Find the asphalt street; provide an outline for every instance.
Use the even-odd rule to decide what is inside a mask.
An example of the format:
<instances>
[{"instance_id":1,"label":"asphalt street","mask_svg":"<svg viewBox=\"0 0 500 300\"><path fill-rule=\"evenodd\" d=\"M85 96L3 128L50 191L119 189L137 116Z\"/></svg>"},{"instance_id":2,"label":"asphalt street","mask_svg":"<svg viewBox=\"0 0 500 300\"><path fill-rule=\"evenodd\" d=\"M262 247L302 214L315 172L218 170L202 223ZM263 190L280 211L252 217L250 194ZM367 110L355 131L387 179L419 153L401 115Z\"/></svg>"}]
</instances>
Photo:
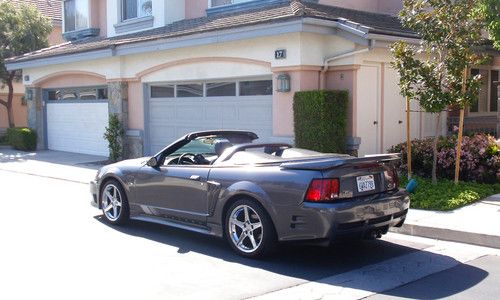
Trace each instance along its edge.
<instances>
[{"instance_id":1,"label":"asphalt street","mask_svg":"<svg viewBox=\"0 0 500 300\"><path fill-rule=\"evenodd\" d=\"M0 221L0 299L242 299L256 297L270 298L305 299L319 298L340 295L344 298L361 298L378 293L375 297L429 298L466 296L471 298L477 294L483 299L500 293L491 281L500 276L498 250L391 234L380 240L341 244L328 248L293 245L282 245L278 253L265 260L252 260L239 257L220 239L154 224L135 222L122 227L108 226L103 222L99 211L90 205L89 186L84 184L0 170L0 204L3 212ZM421 293L431 285L436 294ZM443 280L449 282L451 287L435 283ZM478 294L485 287L491 292ZM452 280L463 276L468 280ZM369 279L373 274L378 280ZM327 294L333 290L338 294Z\"/></svg>"}]
</instances>

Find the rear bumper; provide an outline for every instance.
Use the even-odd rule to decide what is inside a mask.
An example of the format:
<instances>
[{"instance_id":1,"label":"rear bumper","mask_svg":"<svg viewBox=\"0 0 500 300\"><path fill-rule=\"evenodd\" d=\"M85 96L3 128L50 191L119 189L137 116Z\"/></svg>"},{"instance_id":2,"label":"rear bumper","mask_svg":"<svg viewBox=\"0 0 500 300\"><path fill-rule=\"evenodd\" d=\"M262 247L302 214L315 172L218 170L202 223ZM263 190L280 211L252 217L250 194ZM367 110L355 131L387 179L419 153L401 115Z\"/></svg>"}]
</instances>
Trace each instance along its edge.
<instances>
[{"instance_id":1,"label":"rear bumper","mask_svg":"<svg viewBox=\"0 0 500 300\"><path fill-rule=\"evenodd\" d=\"M342 238L363 238L372 235L385 234L390 227L402 225L406 217L410 203L410 199L407 191L402 189L396 192L382 194L372 197L359 198L337 203L314 203L304 202L299 209L293 212L286 224L280 224L278 231L284 230L278 233L281 241L292 240L302 240L325 239L332 241Z\"/></svg>"},{"instance_id":2,"label":"rear bumper","mask_svg":"<svg viewBox=\"0 0 500 300\"><path fill-rule=\"evenodd\" d=\"M99 208L99 205L97 200L98 198L98 189L96 181L92 181L89 183L90 191L90 192L92 196L91 205L97 208Z\"/></svg>"}]
</instances>

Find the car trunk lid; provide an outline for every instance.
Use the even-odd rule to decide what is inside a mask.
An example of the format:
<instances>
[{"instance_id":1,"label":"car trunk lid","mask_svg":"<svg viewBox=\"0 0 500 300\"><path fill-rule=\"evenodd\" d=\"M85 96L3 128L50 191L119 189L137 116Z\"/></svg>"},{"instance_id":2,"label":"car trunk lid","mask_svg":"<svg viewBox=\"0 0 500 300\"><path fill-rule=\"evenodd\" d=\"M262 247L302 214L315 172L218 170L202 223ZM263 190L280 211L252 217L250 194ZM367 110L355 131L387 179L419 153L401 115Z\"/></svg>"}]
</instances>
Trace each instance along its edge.
<instances>
[{"instance_id":1,"label":"car trunk lid","mask_svg":"<svg viewBox=\"0 0 500 300\"><path fill-rule=\"evenodd\" d=\"M300 161L288 162L281 164L281 168L288 169L317 170L322 172L323 178L337 178L339 181L339 190L336 199L344 199L356 197L373 195L391 190L397 189L398 185L398 178L393 163L401 157L396 154L388 154L386 155L379 155L367 156L362 158L346 157L334 157Z\"/></svg>"}]
</instances>

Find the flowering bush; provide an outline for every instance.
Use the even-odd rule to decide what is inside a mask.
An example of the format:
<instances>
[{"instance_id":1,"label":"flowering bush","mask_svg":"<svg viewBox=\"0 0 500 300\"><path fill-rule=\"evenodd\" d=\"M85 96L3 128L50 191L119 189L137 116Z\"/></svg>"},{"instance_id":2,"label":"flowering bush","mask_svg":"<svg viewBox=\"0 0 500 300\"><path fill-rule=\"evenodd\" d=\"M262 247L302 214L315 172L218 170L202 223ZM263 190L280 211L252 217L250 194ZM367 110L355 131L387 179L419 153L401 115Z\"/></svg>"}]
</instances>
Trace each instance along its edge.
<instances>
[{"instance_id":1,"label":"flowering bush","mask_svg":"<svg viewBox=\"0 0 500 300\"><path fill-rule=\"evenodd\" d=\"M462 151L460 163L460 180L492 183L495 182L500 182L500 141L495 140L494 136L483 134L476 134L471 136L464 136L462 142ZM453 179L455 170L456 144L457 140L456 136L440 137L438 144L437 167L437 177ZM412 170L415 175L426 177L431 177L433 155L432 146L432 138L416 140L412 140ZM402 143L389 148L389 152L398 152L402 153L402 157L401 168L407 172L407 154L406 143Z\"/></svg>"}]
</instances>

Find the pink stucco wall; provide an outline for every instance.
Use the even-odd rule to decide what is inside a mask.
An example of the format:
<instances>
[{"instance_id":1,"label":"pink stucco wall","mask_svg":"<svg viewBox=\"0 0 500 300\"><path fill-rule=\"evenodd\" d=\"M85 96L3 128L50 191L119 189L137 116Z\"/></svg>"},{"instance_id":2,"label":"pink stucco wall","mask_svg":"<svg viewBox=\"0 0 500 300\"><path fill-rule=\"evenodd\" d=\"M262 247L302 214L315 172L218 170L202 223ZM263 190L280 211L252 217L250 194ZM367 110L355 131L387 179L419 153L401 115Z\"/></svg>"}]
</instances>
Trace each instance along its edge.
<instances>
[{"instance_id":1,"label":"pink stucco wall","mask_svg":"<svg viewBox=\"0 0 500 300\"><path fill-rule=\"evenodd\" d=\"M72 87L88 86L101 85L106 85L106 81L104 77L99 77L88 74L80 74L78 73L74 74L68 73L64 73L49 78L45 78L35 82L35 86L43 88L49 88Z\"/></svg>"},{"instance_id":2,"label":"pink stucco wall","mask_svg":"<svg viewBox=\"0 0 500 300\"><path fill-rule=\"evenodd\" d=\"M320 0L319 3L322 4L342 7L352 9L378 13L383 13L388 14L395 15L401 10L402 6L402 0L352 0L348 1L344 0Z\"/></svg>"},{"instance_id":3,"label":"pink stucco wall","mask_svg":"<svg viewBox=\"0 0 500 300\"><path fill-rule=\"evenodd\" d=\"M206 10L208 6L208 1L200 0L185 0L185 18L188 19L196 18L205 16L206 14Z\"/></svg>"},{"instance_id":4,"label":"pink stucco wall","mask_svg":"<svg viewBox=\"0 0 500 300\"><path fill-rule=\"evenodd\" d=\"M296 91L315 90L319 88L319 70L298 70L290 71L281 70L273 72L274 87L278 86L276 77L281 73L285 72L291 76L291 91L286 93L279 93L275 90L273 94L273 134L277 136L290 136L294 134L293 123L293 96Z\"/></svg>"},{"instance_id":5,"label":"pink stucco wall","mask_svg":"<svg viewBox=\"0 0 500 300\"><path fill-rule=\"evenodd\" d=\"M27 126L27 106L22 104L21 98L24 95L20 94L15 94L13 100L13 105L14 123L16 127L22 127ZM9 127L6 108L2 105L0 105L0 128L7 128ZM0 99L6 100L7 96L6 94L0 93Z\"/></svg>"},{"instance_id":6,"label":"pink stucco wall","mask_svg":"<svg viewBox=\"0 0 500 300\"><path fill-rule=\"evenodd\" d=\"M326 89L341 90L347 90L349 93L348 116L347 131L348 135L354 136L356 131L354 127L355 122L354 118L355 116L354 109L356 97L356 70L351 68L347 68L343 70L335 70L327 72L326 85Z\"/></svg>"},{"instance_id":7,"label":"pink stucco wall","mask_svg":"<svg viewBox=\"0 0 500 300\"><path fill-rule=\"evenodd\" d=\"M90 6L91 18L90 23L91 27L100 29L99 35L104 37L107 35L106 12L106 1L96 0L91 0L90 2Z\"/></svg>"},{"instance_id":8,"label":"pink stucco wall","mask_svg":"<svg viewBox=\"0 0 500 300\"><path fill-rule=\"evenodd\" d=\"M129 120L128 125L129 129L133 129L142 130L144 129L144 124L143 91L143 85L138 81L136 82L129 82L128 89L128 111L129 113L128 118Z\"/></svg>"}]
</instances>

